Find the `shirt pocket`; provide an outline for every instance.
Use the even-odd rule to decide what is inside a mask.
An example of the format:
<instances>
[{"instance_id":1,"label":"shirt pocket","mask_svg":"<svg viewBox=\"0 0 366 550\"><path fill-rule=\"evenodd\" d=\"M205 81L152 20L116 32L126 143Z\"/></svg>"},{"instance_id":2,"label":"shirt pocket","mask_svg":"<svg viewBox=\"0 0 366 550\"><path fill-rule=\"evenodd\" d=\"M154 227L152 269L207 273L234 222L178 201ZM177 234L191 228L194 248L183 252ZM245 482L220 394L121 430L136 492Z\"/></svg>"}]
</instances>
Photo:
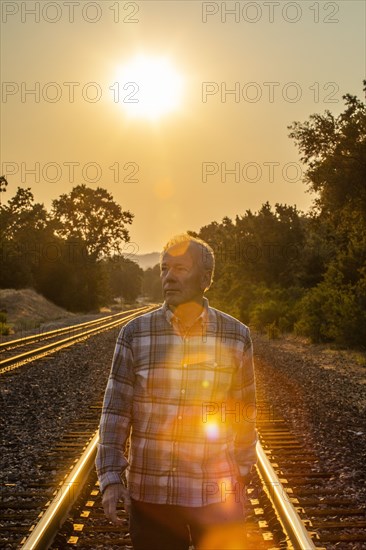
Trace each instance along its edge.
<instances>
[{"instance_id":1,"label":"shirt pocket","mask_svg":"<svg viewBox=\"0 0 366 550\"><path fill-rule=\"evenodd\" d=\"M210 400L227 399L231 387L235 365L230 361L221 362L213 361L204 361L191 366L188 375L188 380L189 394L194 398L201 400Z\"/></svg>"}]
</instances>

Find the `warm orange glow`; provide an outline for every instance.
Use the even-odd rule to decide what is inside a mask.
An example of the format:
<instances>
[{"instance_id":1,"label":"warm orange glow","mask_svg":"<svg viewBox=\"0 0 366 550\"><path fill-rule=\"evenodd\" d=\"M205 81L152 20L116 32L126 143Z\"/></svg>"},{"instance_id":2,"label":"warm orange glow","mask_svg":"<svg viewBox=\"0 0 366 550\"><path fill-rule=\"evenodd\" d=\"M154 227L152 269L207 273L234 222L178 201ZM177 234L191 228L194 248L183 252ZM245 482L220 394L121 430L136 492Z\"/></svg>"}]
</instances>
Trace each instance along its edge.
<instances>
[{"instance_id":1,"label":"warm orange glow","mask_svg":"<svg viewBox=\"0 0 366 550\"><path fill-rule=\"evenodd\" d=\"M219 427L218 423L212 420L210 420L204 425L204 429L206 434L209 439L214 440L212 439L217 439L219 435Z\"/></svg>"},{"instance_id":2,"label":"warm orange glow","mask_svg":"<svg viewBox=\"0 0 366 550\"><path fill-rule=\"evenodd\" d=\"M174 186L170 178L164 178L157 181L154 186L154 193L156 197L157 198L161 200L166 200L172 197L174 193Z\"/></svg>"},{"instance_id":3,"label":"warm orange glow","mask_svg":"<svg viewBox=\"0 0 366 550\"><path fill-rule=\"evenodd\" d=\"M190 245L191 244L187 241L185 242L180 242L171 246L167 252L168 252L169 256L177 257L182 256L184 256Z\"/></svg>"},{"instance_id":4,"label":"warm orange glow","mask_svg":"<svg viewBox=\"0 0 366 550\"><path fill-rule=\"evenodd\" d=\"M248 543L243 523L232 523L226 526L221 525L219 526L212 526L203 538L198 547L197 550L211 550L215 548L222 550L248 550L249 548L259 550L260 546L248 546Z\"/></svg>"}]
</instances>

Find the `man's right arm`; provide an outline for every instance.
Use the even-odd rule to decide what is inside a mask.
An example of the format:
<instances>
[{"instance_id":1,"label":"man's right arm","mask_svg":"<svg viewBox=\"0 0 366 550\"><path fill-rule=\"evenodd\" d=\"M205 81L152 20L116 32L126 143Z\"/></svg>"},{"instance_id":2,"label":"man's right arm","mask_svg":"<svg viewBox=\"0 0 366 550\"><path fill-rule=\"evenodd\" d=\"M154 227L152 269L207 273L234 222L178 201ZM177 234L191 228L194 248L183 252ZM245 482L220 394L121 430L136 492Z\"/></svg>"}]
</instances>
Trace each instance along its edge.
<instances>
[{"instance_id":1,"label":"man's right arm","mask_svg":"<svg viewBox=\"0 0 366 550\"><path fill-rule=\"evenodd\" d=\"M121 484L121 476L128 465L125 455L125 445L130 432L134 382L133 359L131 345L131 339L128 335L130 327L126 326L121 331L117 340L113 358L111 370L105 394L99 430L99 441L96 465L100 486L102 493L110 485Z\"/></svg>"}]
</instances>

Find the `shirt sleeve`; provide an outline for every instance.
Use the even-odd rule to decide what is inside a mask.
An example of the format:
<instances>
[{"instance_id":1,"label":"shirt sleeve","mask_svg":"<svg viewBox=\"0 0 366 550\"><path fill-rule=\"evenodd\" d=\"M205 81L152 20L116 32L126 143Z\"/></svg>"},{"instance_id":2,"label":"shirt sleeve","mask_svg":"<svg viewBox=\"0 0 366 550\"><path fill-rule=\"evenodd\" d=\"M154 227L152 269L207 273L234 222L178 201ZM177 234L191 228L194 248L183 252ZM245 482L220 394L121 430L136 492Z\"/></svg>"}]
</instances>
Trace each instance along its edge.
<instances>
[{"instance_id":1,"label":"shirt sleeve","mask_svg":"<svg viewBox=\"0 0 366 550\"><path fill-rule=\"evenodd\" d=\"M233 396L235 401L239 401L241 405L241 410L240 421L234 423L235 439L235 455L241 476L246 476L257 461L256 448L257 439L256 422L256 399L253 350L249 329L247 327L247 333L243 352L240 364L236 372L233 383Z\"/></svg>"},{"instance_id":2,"label":"shirt sleeve","mask_svg":"<svg viewBox=\"0 0 366 550\"><path fill-rule=\"evenodd\" d=\"M113 357L111 370L105 393L99 429L99 442L96 460L96 466L101 492L110 484L121 483L121 475L128 466L128 462L125 457L126 442L130 434L131 424L134 378L132 350L130 340L127 335L128 326L126 325L121 331L118 337Z\"/></svg>"}]
</instances>

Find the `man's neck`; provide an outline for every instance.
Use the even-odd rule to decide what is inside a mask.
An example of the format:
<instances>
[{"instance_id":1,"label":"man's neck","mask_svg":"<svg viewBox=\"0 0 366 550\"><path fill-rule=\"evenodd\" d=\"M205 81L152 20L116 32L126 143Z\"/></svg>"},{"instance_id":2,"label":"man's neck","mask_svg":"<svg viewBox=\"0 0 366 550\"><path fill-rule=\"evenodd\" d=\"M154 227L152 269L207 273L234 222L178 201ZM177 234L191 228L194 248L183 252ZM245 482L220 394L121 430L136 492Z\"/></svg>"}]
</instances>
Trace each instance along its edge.
<instances>
[{"instance_id":1,"label":"man's neck","mask_svg":"<svg viewBox=\"0 0 366 550\"><path fill-rule=\"evenodd\" d=\"M171 310L174 314L179 320L184 327L188 327L192 326L195 321L201 314L204 308L204 302L202 297L199 301L194 301L181 304L177 306L169 306Z\"/></svg>"}]
</instances>

